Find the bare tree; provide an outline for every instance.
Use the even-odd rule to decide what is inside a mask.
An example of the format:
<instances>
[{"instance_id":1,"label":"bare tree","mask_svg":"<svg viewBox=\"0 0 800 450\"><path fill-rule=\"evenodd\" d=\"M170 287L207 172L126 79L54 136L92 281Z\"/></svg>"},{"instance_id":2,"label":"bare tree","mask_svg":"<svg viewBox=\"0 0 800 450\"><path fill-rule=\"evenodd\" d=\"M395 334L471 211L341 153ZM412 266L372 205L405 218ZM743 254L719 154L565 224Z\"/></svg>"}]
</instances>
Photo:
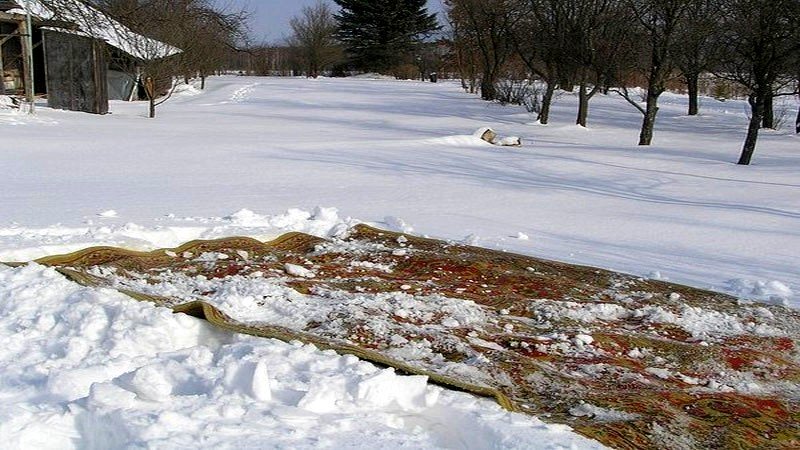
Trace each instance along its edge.
<instances>
[{"instance_id":1,"label":"bare tree","mask_svg":"<svg viewBox=\"0 0 800 450\"><path fill-rule=\"evenodd\" d=\"M800 134L800 106L798 106L798 111L795 124L795 128L796 134Z\"/></svg>"},{"instance_id":2,"label":"bare tree","mask_svg":"<svg viewBox=\"0 0 800 450\"><path fill-rule=\"evenodd\" d=\"M343 60L344 54L335 37L338 25L328 4L319 0L314 6L304 7L300 15L291 19L290 24L293 34L288 40L288 44L298 52L306 71L307 76L315 78L324 70Z\"/></svg>"},{"instance_id":3,"label":"bare tree","mask_svg":"<svg viewBox=\"0 0 800 450\"><path fill-rule=\"evenodd\" d=\"M800 51L797 51L794 57L794 63L789 64L795 68L794 85L796 91L798 103L798 110L795 123L795 130L796 134L800 134ZM800 30L796 30L798 31L798 35L797 39L800 39Z\"/></svg>"},{"instance_id":4,"label":"bare tree","mask_svg":"<svg viewBox=\"0 0 800 450\"><path fill-rule=\"evenodd\" d=\"M781 92L777 90L782 77L794 72L800 46L800 38L797 33L800 28L800 3L796 0L722 0L724 34L722 36L722 44L726 52L725 63L720 67L719 76L739 83L749 91L750 119L747 134L738 164L749 165L755 150L759 132L768 108L768 104L775 96L796 94L796 92Z\"/></svg>"},{"instance_id":5,"label":"bare tree","mask_svg":"<svg viewBox=\"0 0 800 450\"><path fill-rule=\"evenodd\" d=\"M86 23L96 33L107 33L109 20L117 24L114 34L124 53L113 52L111 56L120 67L141 85L149 106L149 117L155 117L156 107L169 99L175 87L177 77L199 75L204 88L206 75L217 70L227 60L227 56L245 36L247 14L243 11L228 11L209 0L93 0L103 10L102 14L109 19Z\"/></svg>"},{"instance_id":6,"label":"bare tree","mask_svg":"<svg viewBox=\"0 0 800 450\"><path fill-rule=\"evenodd\" d=\"M541 124L548 124L551 107L555 91L562 73L565 69L562 46L565 42L562 32L560 16L561 8L549 8L558 4L554 1L544 0L521 0L521 17L509 31L510 37L515 51L531 73L536 75L545 85L544 91L537 119Z\"/></svg>"},{"instance_id":7,"label":"bare tree","mask_svg":"<svg viewBox=\"0 0 800 450\"><path fill-rule=\"evenodd\" d=\"M554 3L565 5L563 25L566 33L564 56L567 61L566 67L573 74L571 78L578 82L578 111L575 123L586 128L588 118L589 102L602 88L615 82L621 67L621 60L628 55L630 39L628 31L630 16L617 0L586 0L566 2L549 0Z\"/></svg>"},{"instance_id":8,"label":"bare tree","mask_svg":"<svg viewBox=\"0 0 800 450\"><path fill-rule=\"evenodd\" d=\"M247 40L247 31L246 23L248 15L244 10L228 11L212 7L208 4L199 4L194 11L190 12L192 27L185 35L186 37L177 45L184 50L181 54L186 75L197 74L201 79L200 89L204 89L207 76L223 69L225 64L229 61L231 53L240 52Z\"/></svg>"},{"instance_id":9,"label":"bare tree","mask_svg":"<svg viewBox=\"0 0 800 450\"><path fill-rule=\"evenodd\" d=\"M509 32L517 54L532 73L545 83L545 87L538 121L543 124L548 123L553 95L557 87L571 91L578 82L579 105L576 123L583 126L587 125L589 101L595 94L618 78L621 57L631 54L627 51L628 42L629 16L619 0L521 0L524 9L522 17Z\"/></svg>"},{"instance_id":10,"label":"bare tree","mask_svg":"<svg viewBox=\"0 0 800 450\"><path fill-rule=\"evenodd\" d=\"M514 0L446 0L447 10L450 21L458 24L465 43L471 43L474 47L481 63L481 80L480 87L482 99L491 100L496 99L495 85L502 72L505 63L512 53L512 47L508 32L519 18L518 9L518 2Z\"/></svg>"},{"instance_id":11,"label":"bare tree","mask_svg":"<svg viewBox=\"0 0 800 450\"><path fill-rule=\"evenodd\" d=\"M718 0L696 0L690 3L686 19L679 25L678 40L680 44L676 57L677 63L686 82L689 100L688 115L692 116L699 114L699 81L702 73L711 69L719 62L718 35L720 31L720 5Z\"/></svg>"},{"instance_id":12,"label":"bare tree","mask_svg":"<svg viewBox=\"0 0 800 450\"><path fill-rule=\"evenodd\" d=\"M478 84L480 76L480 65L477 47L470 33L466 31L468 27L459 20L448 15L448 27L446 31L450 42L450 55L453 65L458 72L461 82L462 87L467 93L474 94L478 92Z\"/></svg>"},{"instance_id":13,"label":"bare tree","mask_svg":"<svg viewBox=\"0 0 800 450\"><path fill-rule=\"evenodd\" d=\"M649 146L652 142L658 107L658 99L666 89L666 84L674 72L679 45L679 29L688 16L689 6L695 0L627 0L626 2L637 23L642 43L642 54L647 56L642 61L641 70L645 76L647 81L645 100L647 105L643 108L632 98L628 95L626 88L619 91L627 101L636 107L643 115L639 141L639 146Z\"/></svg>"}]
</instances>

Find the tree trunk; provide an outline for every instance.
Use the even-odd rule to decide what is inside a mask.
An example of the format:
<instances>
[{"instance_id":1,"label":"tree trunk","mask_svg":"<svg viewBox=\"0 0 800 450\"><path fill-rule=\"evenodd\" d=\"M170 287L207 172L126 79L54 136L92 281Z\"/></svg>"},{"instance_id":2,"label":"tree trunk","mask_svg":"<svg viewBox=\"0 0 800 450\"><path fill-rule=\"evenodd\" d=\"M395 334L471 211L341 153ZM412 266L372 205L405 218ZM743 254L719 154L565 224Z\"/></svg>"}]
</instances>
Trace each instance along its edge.
<instances>
[{"instance_id":1,"label":"tree trunk","mask_svg":"<svg viewBox=\"0 0 800 450\"><path fill-rule=\"evenodd\" d=\"M588 112L589 104L589 95L586 89L586 83L581 81L579 88L579 102L578 113L577 117L576 124L585 128L587 125Z\"/></svg>"},{"instance_id":2,"label":"tree trunk","mask_svg":"<svg viewBox=\"0 0 800 450\"><path fill-rule=\"evenodd\" d=\"M762 127L769 129L775 129L774 106L774 97L772 92L770 90L764 98L763 115Z\"/></svg>"},{"instance_id":3,"label":"tree trunk","mask_svg":"<svg viewBox=\"0 0 800 450\"><path fill-rule=\"evenodd\" d=\"M796 121L796 134L800 134L800 107L798 107L798 111Z\"/></svg>"},{"instance_id":4,"label":"tree trunk","mask_svg":"<svg viewBox=\"0 0 800 450\"><path fill-rule=\"evenodd\" d=\"M492 101L496 99L495 77L490 75L484 74L484 77L481 81L480 87L481 91L481 96L483 100Z\"/></svg>"},{"instance_id":5,"label":"tree trunk","mask_svg":"<svg viewBox=\"0 0 800 450\"><path fill-rule=\"evenodd\" d=\"M149 104L149 118L155 118L155 111L156 107L155 102L156 95L155 94L155 83L153 79L149 76L145 78L144 88L145 86L145 92L148 98Z\"/></svg>"},{"instance_id":6,"label":"tree trunk","mask_svg":"<svg viewBox=\"0 0 800 450\"><path fill-rule=\"evenodd\" d=\"M201 82L200 89L203 90L205 89L206 76L205 74L201 74L200 79L201 77Z\"/></svg>"},{"instance_id":7,"label":"tree trunk","mask_svg":"<svg viewBox=\"0 0 800 450\"><path fill-rule=\"evenodd\" d=\"M3 44L3 40L1 38L0 40L0 95L5 95L4 67L3 58L3 52L2 48Z\"/></svg>"},{"instance_id":8,"label":"tree trunk","mask_svg":"<svg viewBox=\"0 0 800 450\"><path fill-rule=\"evenodd\" d=\"M738 162L739 165L749 165L751 161L756 146L758 135L764 116L766 93L757 93L752 95L748 98L751 108L751 117L746 138L740 158Z\"/></svg>"},{"instance_id":9,"label":"tree trunk","mask_svg":"<svg viewBox=\"0 0 800 450\"><path fill-rule=\"evenodd\" d=\"M548 124L550 111L553 97L555 89L555 82L546 81L546 88L545 92L543 96L541 109L538 118L539 123L544 125Z\"/></svg>"},{"instance_id":10,"label":"tree trunk","mask_svg":"<svg viewBox=\"0 0 800 450\"><path fill-rule=\"evenodd\" d=\"M660 94L648 89L646 107L640 135L639 146L647 146L651 145L657 113L659 109L657 104Z\"/></svg>"},{"instance_id":11,"label":"tree trunk","mask_svg":"<svg viewBox=\"0 0 800 450\"><path fill-rule=\"evenodd\" d=\"M699 93L699 75L695 73L690 74L686 74L686 78L688 89L689 100L688 115L693 116L698 115L699 111L699 103L698 99Z\"/></svg>"}]
</instances>

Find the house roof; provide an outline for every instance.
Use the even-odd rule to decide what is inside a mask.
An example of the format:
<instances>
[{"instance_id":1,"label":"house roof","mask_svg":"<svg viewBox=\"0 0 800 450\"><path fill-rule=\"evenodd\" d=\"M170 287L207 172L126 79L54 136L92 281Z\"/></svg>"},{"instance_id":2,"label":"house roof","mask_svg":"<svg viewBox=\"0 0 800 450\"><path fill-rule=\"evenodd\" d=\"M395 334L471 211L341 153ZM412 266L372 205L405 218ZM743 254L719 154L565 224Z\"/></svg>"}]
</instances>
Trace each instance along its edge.
<instances>
[{"instance_id":1,"label":"house roof","mask_svg":"<svg viewBox=\"0 0 800 450\"><path fill-rule=\"evenodd\" d=\"M127 27L99 10L88 5L80 0L0 0L0 11L6 6L9 13L24 13L26 4L31 14L39 19L48 20L58 20L74 23L80 30L81 34L106 41L110 45L121 50L134 57L144 60L152 60L162 58L180 53L180 49L160 41L135 33Z\"/></svg>"},{"instance_id":2,"label":"house roof","mask_svg":"<svg viewBox=\"0 0 800 450\"><path fill-rule=\"evenodd\" d=\"M15 2L8 0L0 0L0 11L6 11L10 9L16 8L19 6L15 4Z\"/></svg>"}]
</instances>

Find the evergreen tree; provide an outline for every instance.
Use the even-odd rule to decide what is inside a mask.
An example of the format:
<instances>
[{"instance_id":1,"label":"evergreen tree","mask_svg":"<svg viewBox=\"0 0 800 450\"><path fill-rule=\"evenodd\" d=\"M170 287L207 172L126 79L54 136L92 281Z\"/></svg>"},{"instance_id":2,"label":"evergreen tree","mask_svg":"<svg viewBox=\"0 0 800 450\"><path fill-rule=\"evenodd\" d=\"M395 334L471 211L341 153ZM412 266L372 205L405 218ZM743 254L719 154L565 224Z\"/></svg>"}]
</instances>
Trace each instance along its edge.
<instances>
[{"instance_id":1,"label":"evergreen tree","mask_svg":"<svg viewBox=\"0 0 800 450\"><path fill-rule=\"evenodd\" d=\"M345 46L355 66L361 69L382 72L400 64L412 61L415 49L427 37L440 28L437 23L435 14L429 13L426 7L426 0L334 0L341 8L340 13L335 16L339 23L338 37Z\"/></svg>"}]
</instances>

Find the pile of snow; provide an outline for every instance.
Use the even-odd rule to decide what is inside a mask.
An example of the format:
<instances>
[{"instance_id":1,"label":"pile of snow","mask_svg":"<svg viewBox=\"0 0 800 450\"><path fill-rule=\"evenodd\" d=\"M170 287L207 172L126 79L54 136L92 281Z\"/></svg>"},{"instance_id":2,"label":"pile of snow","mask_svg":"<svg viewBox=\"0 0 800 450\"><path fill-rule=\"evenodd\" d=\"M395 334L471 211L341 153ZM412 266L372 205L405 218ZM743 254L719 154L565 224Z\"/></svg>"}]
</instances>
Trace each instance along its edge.
<instances>
[{"instance_id":1,"label":"pile of snow","mask_svg":"<svg viewBox=\"0 0 800 450\"><path fill-rule=\"evenodd\" d=\"M12 110L14 106L13 102L9 96L1 95L0 96L0 111L7 112L9 112L9 110Z\"/></svg>"},{"instance_id":2,"label":"pile of snow","mask_svg":"<svg viewBox=\"0 0 800 450\"><path fill-rule=\"evenodd\" d=\"M29 114L29 106L23 102L23 104L15 103L12 97L0 95L0 127L5 125L18 126L37 125L42 126L57 125L59 122L51 118L38 115ZM45 105L41 102L36 105L39 109Z\"/></svg>"},{"instance_id":3,"label":"pile of snow","mask_svg":"<svg viewBox=\"0 0 800 450\"><path fill-rule=\"evenodd\" d=\"M341 356L309 346L249 337L216 330L203 321L145 303L136 302L113 290L79 287L51 269L31 264L17 268L0 267L0 368L0 395L5 403L0 415L0 435L8 448L66 449L79 448L122 448L144 444L151 447L340 448L348 447L423 448L602 448L597 444L575 435L565 426L547 425L534 418L502 411L494 402L428 385L424 376L399 376L391 369L381 369L351 356Z\"/></svg>"},{"instance_id":4,"label":"pile of snow","mask_svg":"<svg viewBox=\"0 0 800 450\"><path fill-rule=\"evenodd\" d=\"M638 415L616 410L596 406L589 403L582 403L570 409L569 412L572 416L579 417L591 417L599 421L608 422L629 421L636 420L640 417Z\"/></svg>"},{"instance_id":5,"label":"pile of snow","mask_svg":"<svg viewBox=\"0 0 800 450\"><path fill-rule=\"evenodd\" d=\"M669 324L679 327L697 341L716 342L728 337L746 334L777 337L784 336L786 333L766 323L760 323L759 316L764 314L757 310L743 310L738 314L730 314L684 304L672 311L660 306L650 306L636 307L633 299L621 299L627 303L633 303L633 306L627 307L612 303L580 303L567 301L533 300L528 308L533 317L543 320L561 320L565 318L584 323L611 322L635 318L650 324ZM670 297L675 300L680 297ZM771 318L767 316L760 318Z\"/></svg>"},{"instance_id":6,"label":"pile of snow","mask_svg":"<svg viewBox=\"0 0 800 450\"><path fill-rule=\"evenodd\" d=\"M733 294L744 299L753 300L780 305L789 306L789 301L794 295L792 289L782 282L775 280L770 281L745 279L740 278L731 280L726 283L727 290Z\"/></svg>"},{"instance_id":7,"label":"pile of snow","mask_svg":"<svg viewBox=\"0 0 800 450\"><path fill-rule=\"evenodd\" d=\"M425 141L427 144L434 145L440 145L454 147L492 147L492 144L480 138L480 136L470 135L455 135L451 136L447 136L436 138L432 138Z\"/></svg>"},{"instance_id":8,"label":"pile of snow","mask_svg":"<svg viewBox=\"0 0 800 450\"><path fill-rule=\"evenodd\" d=\"M186 96L190 97L199 95L204 92L196 85L192 83L187 84L185 83L180 83L175 86L175 88L172 95L182 96Z\"/></svg>"},{"instance_id":9,"label":"pile of snow","mask_svg":"<svg viewBox=\"0 0 800 450\"><path fill-rule=\"evenodd\" d=\"M492 129L488 127L482 127L475 131L472 136L494 145L503 146L521 146L522 142L521 138L514 136L505 136L507 137L500 136Z\"/></svg>"},{"instance_id":10,"label":"pile of snow","mask_svg":"<svg viewBox=\"0 0 800 450\"><path fill-rule=\"evenodd\" d=\"M58 225L41 228L28 228L15 225L0 228L0 261L28 261L55 254L63 254L91 246L108 245L137 250L149 250L174 247L191 240L200 239L213 239L230 236L248 236L266 241L288 232L301 232L321 237L327 237L339 234L360 222L350 218L340 218L337 208L317 207L311 212L293 208L282 214L272 215L258 214L248 209L242 209L224 217L188 217L178 218L173 216L162 218L174 224L168 226L160 225L144 226L125 221L124 213L114 209L101 211L95 215L101 220L86 219L83 226L73 227Z\"/></svg>"},{"instance_id":11,"label":"pile of snow","mask_svg":"<svg viewBox=\"0 0 800 450\"><path fill-rule=\"evenodd\" d=\"M369 72L367 73L358 74L348 77L353 79L368 80L392 80L392 81L396 80L396 77L389 75L380 74L380 73Z\"/></svg>"},{"instance_id":12,"label":"pile of snow","mask_svg":"<svg viewBox=\"0 0 800 450\"><path fill-rule=\"evenodd\" d=\"M294 264L286 263L284 266L284 270L288 275L296 277L305 278L313 278L317 275L313 271L304 267Z\"/></svg>"}]
</instances>

